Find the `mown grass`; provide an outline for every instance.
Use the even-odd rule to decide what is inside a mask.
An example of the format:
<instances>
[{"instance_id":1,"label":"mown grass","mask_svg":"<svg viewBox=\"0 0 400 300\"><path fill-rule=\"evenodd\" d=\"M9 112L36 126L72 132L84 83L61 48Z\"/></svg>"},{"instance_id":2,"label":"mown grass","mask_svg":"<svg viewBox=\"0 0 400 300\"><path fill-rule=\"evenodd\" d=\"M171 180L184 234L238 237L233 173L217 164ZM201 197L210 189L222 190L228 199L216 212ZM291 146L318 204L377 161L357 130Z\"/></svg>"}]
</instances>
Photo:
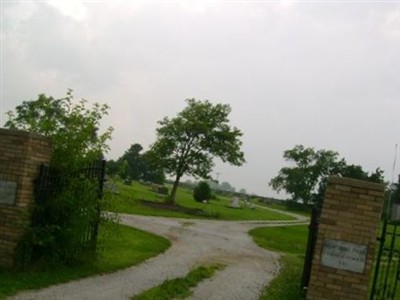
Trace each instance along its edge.
<instances>
[{"instance_id":1,"label":"mown grass","mask_svg":"<svg viewBox=\"0 0 400 300\"><path fill-rule=\"evenodd\" d=\"M281 268L277 277L273 279L264 291L260 299L261 300L297 300L304 299L300 287L300 283L303 269L304 257L306 247L308 232L307 226L292 226L288 227L265 227L253 229L249 233L258 245L269 250L280 252L282 254L280 262Z\"/></svg>"},{"instance_id":2,"label":"mown grass","mask_svg":"<svg viewBox=\"0 0 400 300\"><path fill-rule=\"evenodd\" d=\"M154 287L142 293L131 298L133 300L165 300L180 299L184 299L188 297L192 294L191 288L195 287L198 283L205 279L213 276L216 271L221 269L223 267L220 265L214 265L210 266L201 266L195 269L188 273L185 277L168 280L164 281L161 285Z\"/></svg>"},{"instance_id":3,"label":"mown grass","mask_svg":"<svg viewBox=\"0 0 400 300\"><path fill-rule=\"evenodd\" d=\"M101 228L99 234L99 243L100 251L96 260L74 267L59 267L55 269L47 270L33 270L21 272L0 269L0 299L3 299L20 291L30 289L39 289L51 285L89 276L96 274L110 272L137 264L166 250L170 246L170 242L164 238L122 225L115 224Z\"/></svg>"},{"instance_id":4,"label":"mown grass","mask_svg":"<svg viewBox=\"0 0 400 300\"><path fill-rule=\"evenodd\" d=\"M229 207L231 201L228 197L218 196L218 200L211 200L209 204L196 202L193 198L191 190L180 186L177 193L177 203L183 207L201 209L207 213L213 218L217 217L222 220L290 220L295 218L286 215L260 208L244 208L238 209ZM144 185L138 182L134 182L132 186L118 184L119 189L119 193L111 195L110 199L114 212L156 216L184 218L206 218L206 216L197 215L195 216L190 214L162 209L157 209L146 206L140 203L141 199L157 202L163 202L166 196L151 191L149 186Z\"/></svg>"},{"instance_id":5,"label":"mown grass","mask_svg":"<svg viewBox=\"0 0 400 300\"><path fill-rule=\"evenodd\" d=\"M273 203L269 203L259 202L256 204L260 205L265 206L265 207L279 210L297 214L307 217L310 217L311 215L311 209L296 209L289 207L288 206L283 200L281 204Z\"/></svg>"}]
</instances>

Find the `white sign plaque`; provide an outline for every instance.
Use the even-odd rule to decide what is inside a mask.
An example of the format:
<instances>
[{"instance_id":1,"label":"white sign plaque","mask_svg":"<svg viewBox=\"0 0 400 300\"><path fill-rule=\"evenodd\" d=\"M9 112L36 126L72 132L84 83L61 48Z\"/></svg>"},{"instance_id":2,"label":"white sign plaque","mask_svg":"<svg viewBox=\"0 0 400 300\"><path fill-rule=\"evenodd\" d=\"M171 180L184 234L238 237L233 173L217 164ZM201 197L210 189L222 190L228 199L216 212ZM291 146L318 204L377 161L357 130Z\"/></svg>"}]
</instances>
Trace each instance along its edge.
<instances>
[{"instance_id":1,"label":"white sign plaque","mask_svg":"<svg viewBox=\"0 0 400 300\"><path fill-rule=\"evenodd\" d=\"M12 205L15 204L16 196L17 184L16 182L0 180L0 204L8 204Z\"/></svg>"},{"instance_id":2,"label":"white sign plaque","mask_svg":"<svg viewBox=\"0 0 400 300\"><path fill-rule=\"evenodd\" d=\"M348 242L336 240L330 240L328 239L323 242L321 265L338 269L350 271L358 273L363 273L365 266L367 257L368 247L365 245L356 244Z\"/></svg>"}]
</instances>

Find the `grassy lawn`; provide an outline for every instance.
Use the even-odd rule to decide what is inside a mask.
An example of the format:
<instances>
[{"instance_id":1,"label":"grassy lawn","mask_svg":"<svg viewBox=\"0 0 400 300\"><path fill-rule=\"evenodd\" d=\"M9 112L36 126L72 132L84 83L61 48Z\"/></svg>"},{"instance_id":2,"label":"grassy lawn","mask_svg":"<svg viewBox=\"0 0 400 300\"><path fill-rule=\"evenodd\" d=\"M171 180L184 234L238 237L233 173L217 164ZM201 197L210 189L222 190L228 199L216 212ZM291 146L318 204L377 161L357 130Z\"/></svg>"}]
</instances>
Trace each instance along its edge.
<instances>
[{"instance_id":1,"label":"grassy lawn","mask_svg":"<svg viewBox=\"0 0 400 300\"><path fill-rule=\"evenodd\" d=\"M163 300L184 299L190 296L192 293L190 289L193 287L197 286L198 283L205 279L212 277L216 271L221 269L223 267L220 265L213 265L211 266L201 266L195 269L190 272L186 276L182 278L178 278L164 281L161 285L154 287L142 293L131 298L133 300Z\"/></svg>"},{"instance_id":2,"label":"grassy lawn","mask_svg":"<svg viewBox=\"0 0 400 300\"><path fill-rule=\"evenodd\" d=\"M281 270L277 277L273 279L259 300L297 300L304 299L301 294L300 289L300 283L303 269L304 257L307 242L308 230L307 226L290 226L288 227L265 227L253 229L249 233L258 245L269 250L280 252L282 254L280 264L281 262Z\"/></svg>"},{"instance_id":3,"label":"grassy lawn","mask_svg":"<svg viewBox=\"0 0 400 300\"><path fill-rule=\"evenodd\" d=\"M194 208L201 209L213 215L218 215L218 219L225 220L290 220L294 218L286 215L273 212L260 208L244 208L240 209L230 208L230 199L226 197L218 196L218 200L211 200L208 204L196 202L193 198L192 191L183 187L179 187L177 194L177 203L187 208ZM132 186L118 184L119 190L119 194L114 194L110 197L112 204L112 210L116 212L146 215L185 218L205 218L201 216L195 216L186 213L152 208L144 205L139 202L140 199L150 200L156 202L163 202L165 196L151 191L149 187L135 181Z\"/></svg>"},{"instance_id":4,"label":"grassy lawn","mask_svg":"<svg viewBox=\"0 0 400 300\"><path fill-rule=\"evenodd\" d=\"M81 278L101 273L109 272L128 267L137 264L166 250L170 246L170 242L166 239L135 229L126 226L114 224L101 229L99 235L99 242L100 252L98 258L92 262L72 268L59 268L47 271L40 271L10 272L0 268L0 299L3 299L20 291L30 289L36 289L55 284L69 281L73 279Z\"/></svg>"},{"instance_id":5,"label":"grassy lawn","mask_svg":"<svg viewBox=\"0 0 400 300\"><path fill-rule=\"evenodd\" d=\"M289 208L285 203L280 204L272 203L268 204L263 202L257 202L258 205L261 205L270 208L288 212L297 214L302 215L306 217L310 217L311 215L311 209L309 210L302 210Z\"/></svg>"}]
</instances>

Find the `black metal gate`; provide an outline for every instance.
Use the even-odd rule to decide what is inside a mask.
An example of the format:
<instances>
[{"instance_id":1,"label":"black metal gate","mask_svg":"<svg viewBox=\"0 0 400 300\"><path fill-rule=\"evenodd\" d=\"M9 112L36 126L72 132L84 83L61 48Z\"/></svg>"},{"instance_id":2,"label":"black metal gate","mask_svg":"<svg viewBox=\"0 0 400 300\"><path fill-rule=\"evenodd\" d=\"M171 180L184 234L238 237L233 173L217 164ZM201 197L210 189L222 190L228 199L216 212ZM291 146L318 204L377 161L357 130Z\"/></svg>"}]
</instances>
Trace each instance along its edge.
<instances>
[{"instance_id":1,"label":"black metal gate","mask_svg":"<svg viewBox=\"0 0 400 300\"><path fill-rule=\"evenodd\" d=\"M304 292L307 290L309 283L311 272L313 255L315 250L315 246L317 238L319 221L320 215L321 210L319 206L314 205L312 209L310 222L309 227L309 231L306 251L304 263L302 279L301 283L301 287Z\"/></svg>"},{"instance_id":2,"label":"black metal gate","mask_svg":"<svg viewBox=\"0 0 400 300\"><path fill-rule=\"evenodd\" d=\"M381 236L378 238L379 246L375 262L375 266L374 275L372 283L370 300L389 300L400 299L400 286L399 282L400 278L400 231L399 224L389 222L386 218L383 223Z\"/></svg>"},{"instance_id":3,"label":"black metal gate","mask_svg":"<svg viewBox=\"0 0 400 300\"><path fill-rule=\"evenodd\" d=\"M90 205L79 209L78 213L82 216L88 215L85 223L81 224L80 236L76 236L76 241L84 247L88 249L95 249L97 239L100 216L100 210L99 201L102 197L105 171L105 160L97 160L79 169L61 173L57 170L51 167L43 165L40 166L39 175L35 180L34 184L35 188L35 202L40 205L40 209L34 210L32 222L32 226L50 225L61 226L60 221L63 224L69 221L64 219L71 215L67 212L56 215L53 210L55 207L54 202L57 201L57 197L75 181L81 182L79 188L76 192L77 197L85 196L90 198Z\"/></svg>"},{"instance_id":4,"label":"black metal gate","mask_svg":"<svg viewBox=\"0 0 400 300\"><path fill-rule=\"evenodd\" d=\"M390 194L387 199L382 222L381 235L377 238L378 242L378 247L374 263L373 276L371 284L370 300L400 300L400 224L399 218L400 206L400 179L399 183L393 185Z\"/></svg>"}]
</instances>

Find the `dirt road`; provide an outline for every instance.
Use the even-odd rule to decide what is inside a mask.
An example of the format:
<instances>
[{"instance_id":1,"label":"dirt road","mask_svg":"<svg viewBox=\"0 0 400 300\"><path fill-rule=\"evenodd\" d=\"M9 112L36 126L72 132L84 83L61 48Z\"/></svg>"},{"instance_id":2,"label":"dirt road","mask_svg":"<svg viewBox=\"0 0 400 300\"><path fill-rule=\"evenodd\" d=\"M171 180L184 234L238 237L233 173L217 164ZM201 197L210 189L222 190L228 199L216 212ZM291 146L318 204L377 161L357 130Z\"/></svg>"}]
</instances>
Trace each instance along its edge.
<instances>
[{"instance_id":1,"label":"dirt road","mask_svg":"<svg viewBox=\"0 0 400 300\"><path fill-rule=\"evenodd\" d=\"M258 299L263 288L277 273L279 269L279 254L259 248L247 233L252 228L263 226L274 226L291 225L305 221L304 217L296 221L267 222L255 221L227 221L193 220L138 216L134 215L121 215L122 223L134 227L167 237L172 242L172 246L164 253L160 255L133 267L113 273L92 277L54 286L39 291L25 292L9 299L18 300L36 299L41 300L59 300L63 299L74 300L125 300L147 289L160 284L165 280L185 276L192 268L202 264L219 263L227 266L210 279L204 281L196 287L190 299L213 300L254 300Z\"/></svg>"}]
</instances>

